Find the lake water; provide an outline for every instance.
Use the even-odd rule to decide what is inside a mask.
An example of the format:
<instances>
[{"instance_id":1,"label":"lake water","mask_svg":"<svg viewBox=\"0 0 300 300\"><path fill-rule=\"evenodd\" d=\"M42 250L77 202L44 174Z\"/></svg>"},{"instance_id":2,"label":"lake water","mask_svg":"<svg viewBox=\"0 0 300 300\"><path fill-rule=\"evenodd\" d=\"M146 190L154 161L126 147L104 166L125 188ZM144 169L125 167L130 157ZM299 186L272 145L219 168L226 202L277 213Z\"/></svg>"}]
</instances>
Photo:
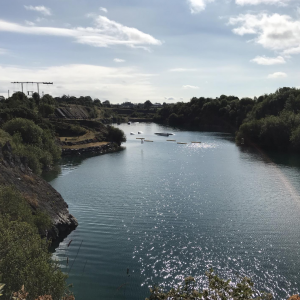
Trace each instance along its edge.
<instances>
[{"instance_id":1,"label":"lake water","mask_svg":"<svg viewBox=\"0 0 300 300\"><path fill-rule=\"evenodd\" d=\"M297 157L285 154L266 154L256 149L237 146L231 134L181 131L152 124L123 124L119 126L127 135L126 151L89 158L64 158L58 175L48 179L53 187L59 191L69 205L70 212L78 219L79 225L60 245L54 254L59 260L64 271L70 274L67 282L75 284L72 289L77 300L92 299L143 299L149 295L148 286L154 283L168 286L179 283L188 275L193 275L202 284L205 278L205 271L212 267L221 277L236 278L237 274L250 276L258 289L274 293L275 299L283 299L300 291L300 260L299 256L300 228L300 162ZM154 136L154 132L175 132L171 137ZM143 137L154 141L142 144L135 137ZM175 139L189 144L177 144L166 139ZM143 131L144 135L129 135L129 132ZM191 144L192 141L201 141L201 144Z\"/></svg>"}]
</instances>

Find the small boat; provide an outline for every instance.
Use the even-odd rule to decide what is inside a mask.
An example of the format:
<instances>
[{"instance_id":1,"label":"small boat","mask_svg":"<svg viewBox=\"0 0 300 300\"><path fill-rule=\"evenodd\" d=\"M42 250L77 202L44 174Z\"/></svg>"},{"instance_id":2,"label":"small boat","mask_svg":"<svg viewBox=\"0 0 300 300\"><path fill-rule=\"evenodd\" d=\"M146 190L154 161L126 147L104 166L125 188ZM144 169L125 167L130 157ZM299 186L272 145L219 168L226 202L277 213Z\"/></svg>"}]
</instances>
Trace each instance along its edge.
<instances>
[{"instance_id":1,"label":"small boat","mask_svg":"<svg viewBox=\"0 0 300 300\"><path fill-rule=\"evenodd\" d=\"M175 135L172 133L155 133L156 135L163 136L167 136L168 137L170 135Z\"/></svg>"},{"instance_id":2,"label":"small boat","mask_svg":"<svg viewBox=\"0 0 300 300\"><path fill-rule=\"evenodd\" d=\"M130 135L135 135L135 133L134 132L130 132Z\"/></svg>"},{"instance_id":3,"label":"small boat","mask_svg":"<svg viewBox=\"0 0 300 300\"><path fill-rule=\"evenodd\" d=\"M143 132L142 131L138 131L138 134L143 134Z\"/></svg>"}]
</instances>

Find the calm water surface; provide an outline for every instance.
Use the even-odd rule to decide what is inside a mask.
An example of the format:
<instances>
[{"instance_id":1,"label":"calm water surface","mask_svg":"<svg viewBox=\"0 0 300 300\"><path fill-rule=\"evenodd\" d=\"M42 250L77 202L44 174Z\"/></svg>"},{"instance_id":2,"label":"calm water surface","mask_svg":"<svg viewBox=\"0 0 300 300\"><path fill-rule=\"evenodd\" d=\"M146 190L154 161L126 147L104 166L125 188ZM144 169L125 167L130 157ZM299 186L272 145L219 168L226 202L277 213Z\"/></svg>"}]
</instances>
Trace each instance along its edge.
<instances>
[{"instance_id":1,"label":"calm water surface","mask_svg":"<svg viewBox=\"0 0 300 300\"><path fill-rule=\"evenodd\" d=\"M69 282L74 284L73 290L78 300L91 299L143 299L149 295L147 286L156 283L167 285L180 283L185 276L193 275L202 283L205 271L212 267L220 276L235 278L236 274L250 276L258 288L274 293L276 299L284 299L289 295L300 291L300 265L299 252L300 230L300 161L294 157L283 154L266 155L256 149L238 148L229 134L178 131L153 124L120 125L127 135L126 151L86 159L78 158L68 158L63 161L59 175L48 179L53 187L59 191L69 205L70 212L79 220L79 227L62 242L54 254L59 260L64 271L69 273ZM155 142L141 144L136 135L128 135L132 132L143 131L142 136ZM176 134L168 138L153 135L160 131L170 131ZM187 146L167 141L174 138L179 142L188 142ZM201 141L201 144L191 144L190 141ZM71 239L71 246L66 247Z\"/></svg>"}]
</instances>

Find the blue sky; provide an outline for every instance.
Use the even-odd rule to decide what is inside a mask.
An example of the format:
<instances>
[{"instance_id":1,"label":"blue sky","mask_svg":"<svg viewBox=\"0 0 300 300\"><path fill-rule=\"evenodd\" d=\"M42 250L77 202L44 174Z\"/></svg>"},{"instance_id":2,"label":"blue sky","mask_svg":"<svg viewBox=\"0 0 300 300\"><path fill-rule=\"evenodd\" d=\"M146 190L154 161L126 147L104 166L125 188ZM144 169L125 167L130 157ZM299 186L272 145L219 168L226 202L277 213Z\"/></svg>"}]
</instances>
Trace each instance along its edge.
<instances>
[{"instance_id":1,"label":"blue sky","mask_svg":"<svg viewBox=\"0 0 300 300\"><path fill-rule=\"evenodd\" d=\"M40 89L55 96L66 95L83 96L87 95L114 103L121 103L125 101L143 102L149 99L153 102L166 102L189 101L193 96L216 97L222 94L253 97L272 92L283 86L300 87L300 0L125 0L8 0L1 0L0 5L0 94L7 96L7 90L11 92L20 90L20 85L12 85L11 81L49 81L54 83L52 87L44 86ZM24 85L24 90L35 91L37 86Z\"/></svg>"}]
</instances>

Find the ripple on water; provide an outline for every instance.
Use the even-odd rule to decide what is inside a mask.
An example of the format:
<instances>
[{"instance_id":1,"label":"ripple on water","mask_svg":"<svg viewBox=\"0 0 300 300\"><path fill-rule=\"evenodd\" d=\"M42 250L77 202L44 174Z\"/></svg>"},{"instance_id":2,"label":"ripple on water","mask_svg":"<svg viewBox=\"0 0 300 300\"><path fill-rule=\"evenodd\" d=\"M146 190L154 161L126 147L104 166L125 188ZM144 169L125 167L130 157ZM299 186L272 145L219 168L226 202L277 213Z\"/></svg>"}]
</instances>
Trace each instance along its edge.
<instances>
[{"instance_id":1,"label":"ripple on water","mask_svg":"<svg viewBox=\"0 0 300 300\"><path fill-rule=\"evenodd\" d=\"M142 145L128 135L127 150L120 153L91 158L74 167L64 166L64 175L52 181L53 186L61 193L69 204L71 213L79 219L79 226L56 251L55 255L70 276L69 281L73 283L76 299L84 299L86 295L103 299L135 299L146 298L149 284L159 283L167 287L178 284L188 275L194 275L201 286L205 284L205 271L213 267L221 277L236 279L236 274L250 276L259 288L273 293L276 299L284 299L300 290L299 275L300 266L299 255L300 228L299 211L296 195L300 192L297 186L300 176L299 169L291 166L273 164L258 152L237 148L234 143L223 134L175 131L177 141L201 141L201 144L177 145L152 134L166 129L157 125L138 124L136 129L143 131L146 138L151 138L155 142ZM131 127L121 127L128 131ZM66 247L71 238L72 244ZM65 264L68 256L69 264ZM130 278L126 272L128 267Z\"/></svg>"}]
</instances>

